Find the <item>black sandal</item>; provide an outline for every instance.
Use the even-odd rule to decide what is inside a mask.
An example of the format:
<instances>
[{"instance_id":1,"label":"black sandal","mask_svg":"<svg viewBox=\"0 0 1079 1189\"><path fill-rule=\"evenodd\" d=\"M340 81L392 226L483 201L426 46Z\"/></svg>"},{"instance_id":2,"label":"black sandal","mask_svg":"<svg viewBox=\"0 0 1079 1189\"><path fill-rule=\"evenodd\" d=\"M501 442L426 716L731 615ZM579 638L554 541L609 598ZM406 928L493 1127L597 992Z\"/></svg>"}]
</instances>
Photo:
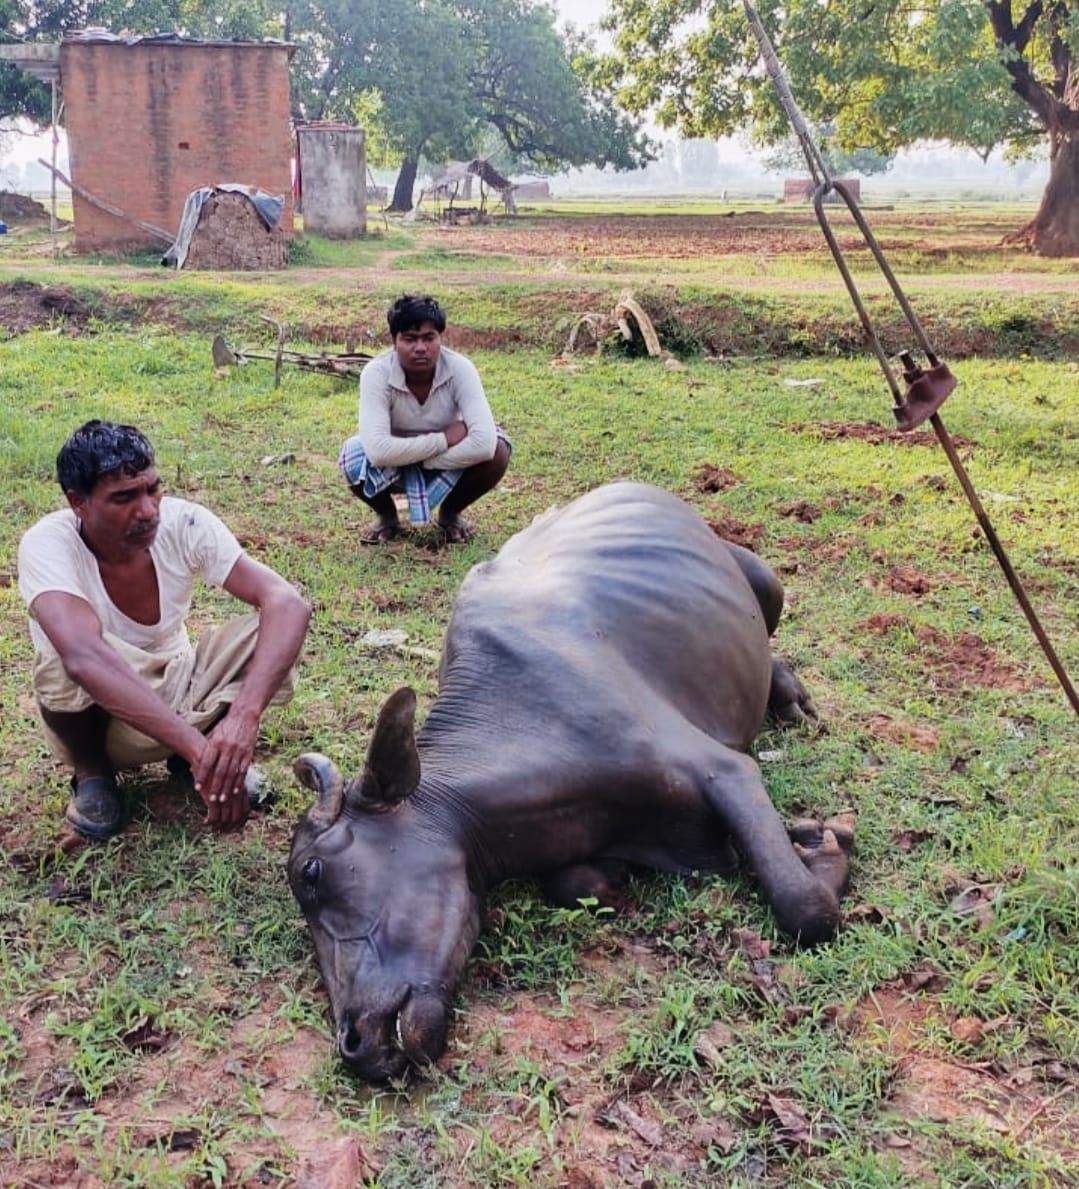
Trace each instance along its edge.
<instances>
[{"instance_id":1,"label":"black sandal","mask_svg":"<svg viewBox=\"0 0 1079 1189\"><path fill-rule=\"evenodd\" d=\"M65 814L69 823L83 836L95 841L105 841L120 832L124 823L123 802L115 781L109 777L88 777L80 780L72 778L72 797Z\"/></svg>"}]
</instances>

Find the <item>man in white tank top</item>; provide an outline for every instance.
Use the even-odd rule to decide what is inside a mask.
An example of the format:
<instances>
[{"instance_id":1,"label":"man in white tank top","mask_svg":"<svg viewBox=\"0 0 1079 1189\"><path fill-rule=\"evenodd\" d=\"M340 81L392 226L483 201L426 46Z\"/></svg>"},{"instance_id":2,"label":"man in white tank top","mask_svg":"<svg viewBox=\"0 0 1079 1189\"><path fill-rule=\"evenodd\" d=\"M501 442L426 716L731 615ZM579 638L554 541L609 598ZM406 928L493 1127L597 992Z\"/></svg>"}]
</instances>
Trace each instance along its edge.
<instances>
[{"instance_id":1,"label":"man in white tank top","mask_svg":"<svg viewBox=\"0 0 1079 1189\"><path fill-rule=\"evenodd\" d=\"M245 781L265 709L290 697L292 671L306 634L311 610L297 591L274 571L248 557L227 527L207 508L163 493L150 442L134 427L92 420L73 433L57 456L57 476L69 506L46 516L23 535L18 554L19 590L28 608L34 649L34 689L50 748L74 772L67 818L86 838L106 839L123 827L122 805L114 771L161 759L190 770L212 823L226 827L243 821L250 809ZM193 648L185 624L196 578L226 590L257 611L205 632Z\"/></svg>"}]
</instances>

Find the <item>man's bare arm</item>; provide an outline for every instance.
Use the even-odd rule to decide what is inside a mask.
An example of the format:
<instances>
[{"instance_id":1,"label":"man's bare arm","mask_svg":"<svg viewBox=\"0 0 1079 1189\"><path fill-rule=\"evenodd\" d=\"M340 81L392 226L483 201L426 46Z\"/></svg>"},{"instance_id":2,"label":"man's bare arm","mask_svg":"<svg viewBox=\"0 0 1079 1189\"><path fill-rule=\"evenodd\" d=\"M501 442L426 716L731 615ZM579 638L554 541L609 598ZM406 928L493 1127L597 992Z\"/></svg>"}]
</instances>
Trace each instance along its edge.
<instances>
[{"instance_id":1,"label":"man's bare arm","mask_svg":"<svg viewBox=\"0 0 1079 1189\"><path fill-rule=\"evenodd\" d=\"M240 692L232 708L261 715L285 679L298 657L306 636L312 609L295 588L272 569L242 554L224 583L224 590L260 611L260 623L257 641Z\"/></svg>"},{"instance_id":2,"label":"man's bare arm","mask_svg":"<svg viewBox=\"0 0 1079 1189\"><path fill-rule=\"evenodd\" d=\"M205 745L204 737L163 701L149 685L131 669L115 650L103 640L101 622L90 604L80 597L65 592L45 592L35 599L32 606L33 614L55 648L68 675L108 714L126 723L171 749L195 765Z\"/></svg>"},{"instance_id":3,"label":"man's bare arm","mask_svg":"<svg viewBox=\"0 0 1079 1189\"><path fill-rule=\"evenodd\" d=\"M249 810L243 780L253 757L261 716L295 663L306 635L311 611L299 593L273 570L244 555L239 558L223 585L228 592L260 611L260 621L256 645L238 695L223 718L206 737L207 746L194 768L195 788L220 807L220 820L227 825L243 820Z\"/></svg>"}]
</instances>

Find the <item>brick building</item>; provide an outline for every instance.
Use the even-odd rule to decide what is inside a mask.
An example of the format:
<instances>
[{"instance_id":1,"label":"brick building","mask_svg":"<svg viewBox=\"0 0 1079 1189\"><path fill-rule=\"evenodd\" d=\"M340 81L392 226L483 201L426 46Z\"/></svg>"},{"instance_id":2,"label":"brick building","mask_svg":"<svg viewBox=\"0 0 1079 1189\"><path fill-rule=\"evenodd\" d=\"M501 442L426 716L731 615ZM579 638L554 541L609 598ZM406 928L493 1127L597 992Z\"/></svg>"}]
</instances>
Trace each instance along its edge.
<instances>
[{"instance_id":1,"label":"brick building","mask_svg":"<svg viewBox=\"0 0 1079 1189\"><path fill-rule=\"evenodd\" d=\"M63 90L72 182L135 217L175 233L187 194L199 186L230 182L252 185L287 198L282 229L292 233L292 204L289 63L294 47L280 42L223 42L187 40L172 35L125 40L96 29L64 39L60 46L60 77ZM75 193L73 197L76 251L120 250L157 243L132 223L101 210Z\"/></svg>"},{"instance_id":2,"label":"brick building","mask_svg":"<svg viewBox=\"0 0 1079 1189\"><path fill-rule=\"evenodd\" d=\"M796 202L810 202L816 189L816 183L810 178L799 178L797 179L785 179L783 201L787 203ZM860 179L852 178L838 179L847 187L856 201L860 201ZM832 203L843 200L833 193L829 193L825 198L825 202Z\"/></svg>"}]
</instances>

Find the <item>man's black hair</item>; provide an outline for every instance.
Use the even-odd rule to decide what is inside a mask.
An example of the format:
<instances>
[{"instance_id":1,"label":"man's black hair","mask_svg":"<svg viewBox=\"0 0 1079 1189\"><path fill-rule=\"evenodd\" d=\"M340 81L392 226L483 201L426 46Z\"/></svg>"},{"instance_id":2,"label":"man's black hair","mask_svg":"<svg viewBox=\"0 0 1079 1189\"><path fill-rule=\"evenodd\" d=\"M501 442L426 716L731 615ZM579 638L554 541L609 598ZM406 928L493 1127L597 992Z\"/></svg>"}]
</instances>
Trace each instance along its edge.
<instances>
[{"instance_id":1,"label":"man's black hair","mask_svg":"<svg viewBox=\"0 0 1079 1189\"><path fill-rule=\"evenodd\" d=\"M154 464L154 450L146 437L135 427L95 419L87 422L71 434L59 452L56 461L57 480L64 492L72 491L84 498L89 496L99 479L118 473L126 477L134 476Z\"/></svg>"},{"instance_id":2,"label":"man's black hair","mask_svg":"<svg viewBox=\"0 0 1079 1189\"><path fill-rule=\"evenodd\" d=\"M398 298L389 309L387 316L391 337L395 337L399 334L418 329L425 323L432 323L440 334L446 329L446 317L436 299L429 295L419 296L406 294Z\"/></svg>"}]
</instances>

